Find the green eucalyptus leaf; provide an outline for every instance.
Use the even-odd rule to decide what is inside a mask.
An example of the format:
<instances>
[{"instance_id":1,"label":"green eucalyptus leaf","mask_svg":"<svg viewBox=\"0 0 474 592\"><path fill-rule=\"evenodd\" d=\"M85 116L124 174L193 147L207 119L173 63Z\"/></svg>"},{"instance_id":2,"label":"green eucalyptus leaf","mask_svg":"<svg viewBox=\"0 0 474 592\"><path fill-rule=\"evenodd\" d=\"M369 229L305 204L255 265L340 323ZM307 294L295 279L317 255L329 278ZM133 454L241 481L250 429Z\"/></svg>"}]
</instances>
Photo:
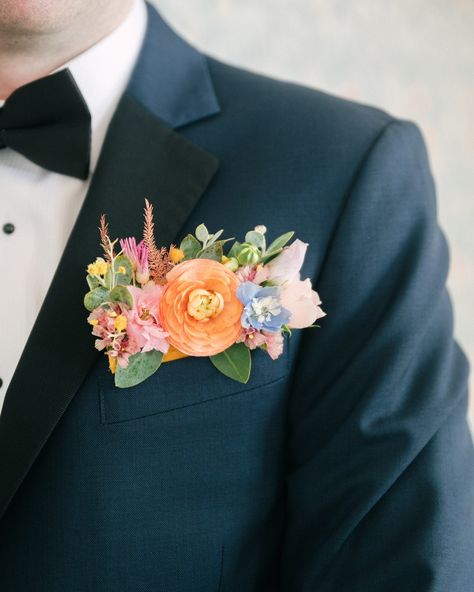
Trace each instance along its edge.
<instances>
[{"instance_id":1,"label":"green eucalyptus leaf","mask_svg":"<svg viewBox=\"0 0 474 592\"><path fill-rule=\"evenodd\" d=\"M124 255L119 255L114 259L113 266L113 270L115 274L115 284L129 285L132 281L133 273L133 269L131 261ZM125 271L118 271L122 268Z\"/></svg>"},{"instance_id":2,"label":"green eucalyptus leaf","mask_svg":"<svg viewBox=\"0 0 474 592\"><path fill-rule=\"evenodd\" d=\"M239 241L235 241L231 248L227 254L227 257L231 258L234 257L236 258L240 248L241 244Z\"/></svg>"},{"instance_id":3,"label":"green eucalyptus leaf","mask_svg":"<svg viewBox=\"0 0 474 592\"><path fill-rule=\"evenodd\" d=\"M110 293L110 297L109 298L111 302L117 302L126 304L129 308L133 308L133 298L130 292L126 286L121 285L117 285Z\"/></svg>"},{"instance_id":4,"label":"green eucalyptus leaf","mask_svg":"<svg viewBox=\"0 0 474 592\"><path fill-rule=\"evenodd\" d=\"M90 274L88 274L86 278L86 280L90 290L92 290L100 286L101 285L97 277Z\"/></svg>"},{"instance_id":5,"label":"green eucalyptus leaf","mask_svg":"<svg viewBox=\"0 0 474 592\"><path fill-rule=\"evenodd\" d=\"M251 365L251 359L250 350L242 343L237 343L224 351L209 358L215 367L222 373L228 377L241 383L247 383L250 377Z\"/></svg>"},{"instance_id":6,"label":"green eucalyptus leaf","mask_svg":"<svg viewBox=\"0 0 474 592\"><path fill-rule=\"evenodd\" d=\"M129 358L129 362L127 367L123 368L118 365L115 374L115 385L119 388L127 388L132 387L142 382L157 371L162 362L163 354L156 350L144 353L143 352L135 354Z\"/></svg>"},{"instance_id":7,"label":"green eucalyptus leaf","mask_svg":"<svg viewBox=\"0 0 474 592\"><path fill-rule=\"evenodd\" d=\"M203 249L198 253L197 257L203 259L210 259L221 262L223 254L223 249L220 241L210 245L204 249Z\"/></svg>"},{"instance_id":8,"label":"green eucalyptus leaf","mask_svg":"<svg viewBox=\"0 0 474 592\"><path fill-rule=\"evenodd\" d=\"M253 230L246 233L245 238L245 242L253 245L263 250L264 250L265 244L265 236L261 233L257 231Z\"/></svg>"},{"instance_id":9,"label":"green eucalyptus leaf","mask_svg":"<svg viewBox=\"0 0 474 592\"><path fill-rule=\"evenodd\" d=\"M209 233L205 225L204 224L200 224L196 229L195 231L195 235L197 239L203 243L209 238Z\"/></svg>"},{"instance_id":10,"label":"green eucalyptus leaf","mask_svg":"<svg viewBox=\"0 0 474 592\"><path fill-rule=\"evenodd\" d=\"M206 246L210 246L211 244L215 243L222 234L224 232L223 229L222 229L215 233L216 234L209 235L208 240Z\"/></svg>"},{"instance_id":11,"label":"green eucalyptus leaf","mask_svg":"<svg viewBox=\"0 0 474 592\"><path fill-rule=\"evenodd\" d=\"M271 243L268 247L265 254L267 256L281 250L294 235L294 231L290 231L280 236Z\"/></svg>"},{"instance_id":12,"label":"green eucalyptus leaf","mask_svg":"<svg viewBox=\"0 0 474 592\"><path fill-rule=\"evenodd\" d=\"M201 249L202 245L192 234L189 234L181 241L180 248L183 252L185 256L185 259L191 259L196 258L198 253Z\"/></svg>"},{"instance_id":13,"label":"green eucalyptus leaf","mask_svg":"<svg viewBox=\"0 0 474 592\"><path fill-rule=\"evenodd\" d=\"M87 293L84 298L84 305L86 309L90 312L101 305L103 303L109 301L110 292L104 287L97 287Z\"/></svg>"}]
</instances>

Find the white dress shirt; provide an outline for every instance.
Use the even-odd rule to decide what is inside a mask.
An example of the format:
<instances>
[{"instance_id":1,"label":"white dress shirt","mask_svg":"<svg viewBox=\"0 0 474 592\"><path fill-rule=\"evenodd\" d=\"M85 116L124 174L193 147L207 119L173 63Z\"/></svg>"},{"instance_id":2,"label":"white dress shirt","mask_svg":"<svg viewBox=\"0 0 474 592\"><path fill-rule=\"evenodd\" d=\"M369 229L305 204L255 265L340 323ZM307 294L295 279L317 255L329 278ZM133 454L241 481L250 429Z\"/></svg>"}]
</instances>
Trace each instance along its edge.
<instances>
[{"instance_id":1,"label":"white dress shirt","mask_svg":"<svg viewBox=\"0 0 474 592\"><path fill-rule=\"evenodd\" d=\"M92 116L92 137L90 175L86 181L45 170L9 148L0 150L0 254L2 265L0 286L0 411L3 404L5 394L47 291L87 192L110 121L130 77L144 39L147 20L146 6L143 0L136 0L124 21L108 36L63 66L69 68L87 104Z\"/></svg>"}]
</instances>

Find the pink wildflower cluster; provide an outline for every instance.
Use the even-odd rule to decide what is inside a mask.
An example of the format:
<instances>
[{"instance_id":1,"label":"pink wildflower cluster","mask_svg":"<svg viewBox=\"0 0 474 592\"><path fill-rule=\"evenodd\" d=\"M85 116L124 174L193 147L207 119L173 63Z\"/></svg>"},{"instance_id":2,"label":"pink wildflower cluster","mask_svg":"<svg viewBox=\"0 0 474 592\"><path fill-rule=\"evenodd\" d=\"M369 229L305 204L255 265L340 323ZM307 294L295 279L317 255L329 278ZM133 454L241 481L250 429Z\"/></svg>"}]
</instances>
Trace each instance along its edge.
<instances>
[{"instance_id":1,"label":"pink wildflower cluster","mask_svg":"<svg viewBox=\"0 0 474 592\"><path fill-rule=\"evenodd\" d=\"M264 349L273 360L277 359L283 352L284 340L282 332L272 333L251 328L246 329L242 328L241 332L237 340L237 343L244 343L249 349L253 350L259 347Z\"/></svg>"},{"instance_id":2,"label":"pink wildflower cluster","mask_svg":"<svg viewBox=\"0 0 474 592\"><path fill-rule=\"evenodd\" d=\"M122 305L118 304L106 310L101 307L94 309L89 316L87 320L93 326L92 330L92 334L97 337L95 344L95 348L100 351L106 350L108 356L117 359L118 364L122 367L127 367L129 357L139 351L137 344L130 339L126 331L116 324L116 319L122 315L126 315L126 311Z\"/></svg>"},{"instance_id":3,"label":"pink wildflower cluster","mask_svg":"<svg viewBox=\"0 0 474 592\"><path fill-rule=\"evenodd\" d=\"M142 289L130 286L128 288L133 298L133 306L129 311L124 305L118 304L113 305L106 309L102 307L95 308L88 317L88 321L92 326L92 334L96 336L95 347L100 351L106 350L108 356L117 359L117 363L123 368L127 367L130 356L140 352L145 352L156 350L166 353L169 348L167 336L160 323L159 316L159 307L163 287L153 284L148 284Z\"/></svg>"}]
</instances>

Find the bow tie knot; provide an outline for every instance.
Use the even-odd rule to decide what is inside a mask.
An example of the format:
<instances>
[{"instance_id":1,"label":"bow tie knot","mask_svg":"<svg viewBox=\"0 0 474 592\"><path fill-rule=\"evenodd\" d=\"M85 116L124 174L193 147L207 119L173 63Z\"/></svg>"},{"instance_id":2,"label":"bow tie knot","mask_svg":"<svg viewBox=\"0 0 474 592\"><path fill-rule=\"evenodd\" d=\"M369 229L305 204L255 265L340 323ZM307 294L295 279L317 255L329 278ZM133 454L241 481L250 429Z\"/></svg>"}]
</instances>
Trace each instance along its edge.
<instances>
[{"instance_id":1,"label":"bow tie knot","mask_svg":"<svg viewBox=\"0 0 474 592\"><path fill-rule=\"evenodd\" d=\"M45 169L86 180L89 173L91 130L91 114L69 70L66 69L27 84L14 91L0 109L0 149L9 147Z\"/></svg>"}]
</instances>

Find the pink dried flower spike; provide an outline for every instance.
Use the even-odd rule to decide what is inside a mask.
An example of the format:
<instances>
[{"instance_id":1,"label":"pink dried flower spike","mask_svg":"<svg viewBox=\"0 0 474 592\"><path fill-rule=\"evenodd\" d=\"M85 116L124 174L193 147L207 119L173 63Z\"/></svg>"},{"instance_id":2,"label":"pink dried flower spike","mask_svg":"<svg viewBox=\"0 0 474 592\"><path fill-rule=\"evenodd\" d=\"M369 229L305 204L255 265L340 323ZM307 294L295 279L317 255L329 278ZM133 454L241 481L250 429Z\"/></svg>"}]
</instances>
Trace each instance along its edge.
<instances>
[{"instance_id":1,"label":"pink dried flower spike","mask_svg":"<svg viewBox=\"0 0 474 592\"><path fill-rule=\"evenodd\" d=\"M129 238L121 239L120 244L124 254L130 259L134 268L137 281L142 285L146 284L149 281L150 277L148 261L148 248L142 239L137 245L135 237L131 237Z\"/></svg>"}]
</instances>

